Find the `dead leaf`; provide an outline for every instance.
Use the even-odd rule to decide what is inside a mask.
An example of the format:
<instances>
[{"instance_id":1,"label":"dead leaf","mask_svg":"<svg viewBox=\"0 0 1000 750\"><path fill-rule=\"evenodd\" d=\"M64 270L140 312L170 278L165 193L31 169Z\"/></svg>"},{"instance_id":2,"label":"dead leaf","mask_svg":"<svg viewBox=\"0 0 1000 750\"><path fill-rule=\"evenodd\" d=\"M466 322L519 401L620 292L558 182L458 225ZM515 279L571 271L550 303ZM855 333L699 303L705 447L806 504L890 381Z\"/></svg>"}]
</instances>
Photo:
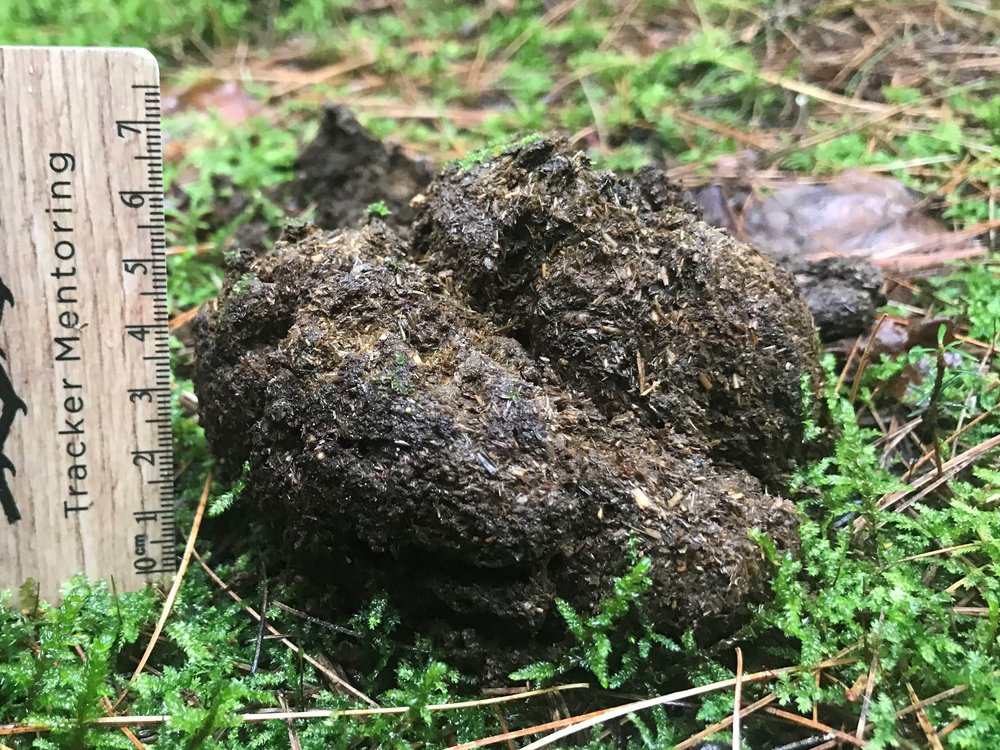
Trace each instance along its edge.
<instances>
[{"instance_id":1,"label":"dead leaf","mask_svg":"<svg viewBox=\"0 0 1000 750\"><path fill-rule=\"evenodd\" d=\"M201 80L183 89L170 92L164 96L162 105L164 114L175 114L186 110L207 111L216 112L227 124L237 125L262 111L262 103L252 98L238 82L231 80L223 80L210 77Z\"/></svg>"}]
</instances>

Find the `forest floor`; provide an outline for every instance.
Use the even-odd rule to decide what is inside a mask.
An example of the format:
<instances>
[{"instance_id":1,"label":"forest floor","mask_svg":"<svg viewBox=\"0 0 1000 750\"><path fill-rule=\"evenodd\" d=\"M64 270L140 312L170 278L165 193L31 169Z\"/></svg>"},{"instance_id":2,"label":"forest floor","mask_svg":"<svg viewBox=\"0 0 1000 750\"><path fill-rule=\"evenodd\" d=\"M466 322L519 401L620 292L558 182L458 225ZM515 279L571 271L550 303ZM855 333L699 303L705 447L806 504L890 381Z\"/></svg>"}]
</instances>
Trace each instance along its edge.
<instances>
[{"instance_id":1,"label":"forest floor","mask_svg":"<svg viewBox=\"0 0 1000 750\"><path fill-rule=\"evenodd\" d=\"M557 664L529 665L507 687L485 689L441 660L432 645L403 634L392 601L377 597L347 621L328 623L292 606L294 591L270 579L252 550L199 541L176 602L145 671L128 684L164 605L161 591L114 595L105 583L75 579L56 608L40 605L26 592L0 613L0 747L542 747L544 742L587 747L989 748L1000 734L1000 520L1000 427L996 341L1000 316L1000 156L1000 11L988 0L898 2L581 0L454 3L425 0L176 0L168 4L83 0L58 10L31 0L11 0L0 6L0 44L140 45L153 49L163 68L178 485L182 531L207 507L203 536L217 538L240 512L240 487L215 482L191 387L192 323L200 307L222 291L225 260L255 226L274 231L288 219L311 220L318 206L290 194L300 152L316 136L326 102L347 105L371 132L438 166L534 132L560 132L602 168L629 172L653 161L699 196L703 209L739 237L764 243L777 232L759 208L781 190L829 185L782 209L807 251L834 249L872 262L883 274L886 300L868 331L827 344L830 455L798 472L789 491L800 509L800 556L774 556L773 597L736 636L710 647L635 629L649 581L640 558L600 615L587 618L567 609L566 651ZM608 680L625 657L637 664L620 683ZM551 733L571 726L581 731L563 738Z\"/></svg>"}]
</instances>

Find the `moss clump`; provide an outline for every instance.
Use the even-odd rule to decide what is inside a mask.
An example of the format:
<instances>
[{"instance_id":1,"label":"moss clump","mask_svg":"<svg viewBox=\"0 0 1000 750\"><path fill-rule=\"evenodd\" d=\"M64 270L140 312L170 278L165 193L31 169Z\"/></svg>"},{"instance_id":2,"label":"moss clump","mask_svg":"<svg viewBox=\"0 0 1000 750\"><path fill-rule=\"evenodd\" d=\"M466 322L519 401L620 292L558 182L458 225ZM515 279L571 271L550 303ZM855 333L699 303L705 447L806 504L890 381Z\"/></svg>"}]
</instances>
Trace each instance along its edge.
<instances>
[{"instance_id":1,"label":"moss clump","mask_svg":"<svg viewBox=\"0 0 1000 750\"><path fill-rule=\"evenodd\" d=\"M478 165L507 152L521 148L543 139L542 134L532 133L519 138L513 141L509 140L492 143L454 161L453 165L462 170L466 170Z\"/></svg>"}]
</instances>

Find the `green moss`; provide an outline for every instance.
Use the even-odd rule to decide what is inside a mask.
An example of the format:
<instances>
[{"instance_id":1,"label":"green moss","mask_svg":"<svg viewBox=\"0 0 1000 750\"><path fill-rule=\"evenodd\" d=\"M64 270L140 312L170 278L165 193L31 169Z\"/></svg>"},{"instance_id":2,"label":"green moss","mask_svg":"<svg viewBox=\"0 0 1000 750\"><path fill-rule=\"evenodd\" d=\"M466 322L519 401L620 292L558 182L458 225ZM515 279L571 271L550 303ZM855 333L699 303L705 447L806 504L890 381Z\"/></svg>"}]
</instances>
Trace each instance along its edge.
<instances>
[{"instance_id":1,"label":"green moss","mask_svg":"<svg viewBox=\"0 0 1000 750\"><path fill-rule=\"evenodd\" d=\"M371 216L385 217L389 216L393 213L388 207L384 201L381 200L370 204L366 208L366 212Z\"/></svg>"},{"instance_id":2,"label":"green moss","mask_svg":"<svg viewBox=\"0 0 1000 750\"><path fill-rule=\"evenodd\" d=\"M531 144L543 138L540 134L532 133L519 138L494 143L477 150L453 162L461 169L465 170L482 163L500 155Z\"/></svg>"}]
</instances>

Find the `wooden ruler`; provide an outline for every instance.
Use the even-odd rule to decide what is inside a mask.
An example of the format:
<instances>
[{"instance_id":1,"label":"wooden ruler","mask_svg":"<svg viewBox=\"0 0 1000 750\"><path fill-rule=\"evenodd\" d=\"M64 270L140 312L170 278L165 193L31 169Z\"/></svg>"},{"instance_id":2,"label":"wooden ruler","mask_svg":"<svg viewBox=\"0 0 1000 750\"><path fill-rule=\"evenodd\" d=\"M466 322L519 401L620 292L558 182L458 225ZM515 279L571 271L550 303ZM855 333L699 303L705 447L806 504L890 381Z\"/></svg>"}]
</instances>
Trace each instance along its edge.
<instances>
[{"instance_id":1,"label":"wooden ruler","mask_svg":"<svg viewBox=\"0 0 1000 750\"><path fill-rule=\"evenodd\" d=\"M119 590L133 590L173 572L175 564L166 261L158 68L155 59L144 50L0 47L0 349L0 589L16 587L32 578L44 598L56 599L61 583L77 572L112 580Z\"/></svg>"}]
</instances>

